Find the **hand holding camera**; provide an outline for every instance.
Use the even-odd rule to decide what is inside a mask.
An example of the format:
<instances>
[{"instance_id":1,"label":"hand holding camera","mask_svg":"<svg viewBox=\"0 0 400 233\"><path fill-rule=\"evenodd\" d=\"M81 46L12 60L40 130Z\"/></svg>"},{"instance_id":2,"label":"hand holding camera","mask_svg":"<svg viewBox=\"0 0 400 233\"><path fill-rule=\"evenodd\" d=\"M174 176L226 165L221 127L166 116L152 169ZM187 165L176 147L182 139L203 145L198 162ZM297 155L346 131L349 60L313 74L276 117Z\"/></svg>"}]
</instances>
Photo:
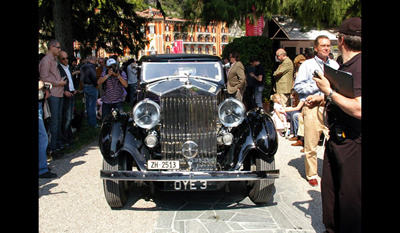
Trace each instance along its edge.
<instances>
[{"instance_id":1,"label":"hand holding camera","mask_svg":"<svg viewBox=\"0 0 400 233\"><path fill-rule=\"evenodd\" d=\"M319 76L319 72L320 71L316 70L313 72L313 76L320 79L322 78Z\"/></svg>"},{"instance_id":2,"label":"hand holding camera","mask_svg":"<svg viewBox=\"0 0 400 233\"><path fill-rule=\"evenodd\" d=\"M108 76L111 77L111 76L118 77L119 75L119 69L117 67L113 66L109 68L108 71Z\"/></svg>"}]
</instances>

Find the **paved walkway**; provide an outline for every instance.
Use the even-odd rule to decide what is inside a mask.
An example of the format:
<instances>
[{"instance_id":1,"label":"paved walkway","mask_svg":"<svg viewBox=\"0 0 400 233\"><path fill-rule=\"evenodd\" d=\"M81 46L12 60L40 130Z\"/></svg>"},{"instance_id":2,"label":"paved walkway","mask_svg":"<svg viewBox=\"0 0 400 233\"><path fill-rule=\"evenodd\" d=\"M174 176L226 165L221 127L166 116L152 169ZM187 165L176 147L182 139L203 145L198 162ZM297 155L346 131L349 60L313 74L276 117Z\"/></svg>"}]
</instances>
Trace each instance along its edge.
<instances>
[{"instance_id":1,"label":"paved walkway","mask_svg":"<svg viewBox=\"0 0 400 233\"><path fill-rule=\"evenodd\" d=\"M101 168L102 158L96 141L74 154L68 155L61 159L52 161L50 165L53 171L60 176L56 179L39 179L39 232L187 232L274 232L278 233L289 232L324 232L324 227L322 223L320 187L310 187L305 179L304 154L300 153L300 147L292 147L289 141L281 138L276 156L276 168L280 169L280 178L275 180L276 191L272 203L260 206L254 205L246 195L246 188L243 182L231 183L229 194L222 190L207 192L164 192L156 191L152 196L148 186L133 186L130 191L130 196L127 204L122 209L116 210L110 209L105 200L103 192L102 181L99 177L99 172ZM323 148L319 146L318 155L319 175L321 175Z\"/></svg>"},{"instance_id":2,"label":"paved walkway","mask_svg":"<svg viewBox=\"0 0 400 233\"><path fill-rule=\"evenodd\" d=\"M280 178L275 181L276 191L272 203L260 206L253 204L246 195L246 187L244 182L231 183L229 194L222 190L211 192L161 192L157 197L156 206L161 209L154 232L184 232L188 233L195 232L272 232L276 233L287 232L323 232L325 229L322 222L320 187L311 187L305 179L304 154L299 152L302 147L292 147L287 139L280 138L278 151L276 155L276 168L280 169ZM319 175L321 175L323 148L319 146L318 151Z\"/></svg>"}]
</instances>

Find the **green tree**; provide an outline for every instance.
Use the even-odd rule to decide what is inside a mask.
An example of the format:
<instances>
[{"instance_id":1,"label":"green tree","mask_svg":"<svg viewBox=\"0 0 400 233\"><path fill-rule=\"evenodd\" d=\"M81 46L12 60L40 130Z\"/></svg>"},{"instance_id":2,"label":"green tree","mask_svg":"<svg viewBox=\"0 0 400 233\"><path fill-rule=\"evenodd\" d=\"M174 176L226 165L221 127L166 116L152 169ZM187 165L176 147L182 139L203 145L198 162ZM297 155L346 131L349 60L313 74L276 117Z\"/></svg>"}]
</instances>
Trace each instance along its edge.
<instances>
[{"instance_id":1,"label":"green tree","mask_svg":"<svg viewBox=\"0 0 400 233\"><path fill-rule=\"evenodd\" d=\"M184 7L184 14L185 18L193 21L200 20L204 24L208 24L214 20L227 22L228 26L236 20L242 21L248 16L252 20L254 14L257 18L263 13L269 20L272 15L278 14L289 15L301 23L305 26L316 26L319 28L329 26L338 26L345 19L349 17L356 16L361 17L361 0L248 0L244 1L240 0L188 0Z\"/></svg>"},{"instance_id":2,"label":"green tree","mask_svg":"<svg viewBox=\"0 0 400 233\"><path fill-rule=\"evenodd\" d=\"M143 31L140 30L142 25L144 25L148 19L140 17L134 11L143 9L143 0L43 0L39 0L39 38L46 40L53 38L59 39L60 43L61 49L65 50L69 55L73 54L73 41L80 41L84 47L80 51L87 51L91 47L95 45L105 48L107 52L121 54L123 54L123 49L128 47L133 54L137 54L140 49L143 49L147 42L143 40ZM156 0L156 5L161 11L164 16L159 0Z\"/></svg>"}]
</instances>

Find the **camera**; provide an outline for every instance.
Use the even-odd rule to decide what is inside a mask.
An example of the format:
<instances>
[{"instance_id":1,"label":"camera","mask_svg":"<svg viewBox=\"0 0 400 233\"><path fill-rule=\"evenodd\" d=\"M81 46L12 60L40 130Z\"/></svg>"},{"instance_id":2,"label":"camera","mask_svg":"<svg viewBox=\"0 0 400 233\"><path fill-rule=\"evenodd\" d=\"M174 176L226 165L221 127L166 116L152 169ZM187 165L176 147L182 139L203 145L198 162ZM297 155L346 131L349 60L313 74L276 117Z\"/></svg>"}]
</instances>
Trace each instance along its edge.
<instances>
[{"instance_id":1,"label":"camera","mask_svg":"<svg viewBox=\"0 0 400 233\"><path fill-rule=\"evenodd\" d=\"M318 70L316 70L313 72L313 76L317 78L321 78L320 77L318 74Z\"/></svg>"},{"instance_id":2,"label":"camera","mask_svg":"<svg viewBox=\"0 0 400 233\"><path fill-rule=\"evenodd\" d=\"M131 68L133 69L137 69L138 68L138 64L136 63L131 63Z\"/></svg>"},{"instance_id":3,"label":"camera","mask_svg":"<svg viewBox=\"0 0 400 233\"><path fill-rule=\"evenodd\" d=\"M119 70L118 67L117 67L114 65L113 65L108 69L112 69L112 71L116 74L118 74Z\"/></svg>"},{"instance_id":4,"label":"camera","mask_svg":"<svg viewBox=\"0 0 400 233\"><path fill-rule=\"evenodd\" d=\"M44 86L43 89L47 90L51 90L52 88L52 84L48 82L44 82Z\"/></svg>"}]
</instances>

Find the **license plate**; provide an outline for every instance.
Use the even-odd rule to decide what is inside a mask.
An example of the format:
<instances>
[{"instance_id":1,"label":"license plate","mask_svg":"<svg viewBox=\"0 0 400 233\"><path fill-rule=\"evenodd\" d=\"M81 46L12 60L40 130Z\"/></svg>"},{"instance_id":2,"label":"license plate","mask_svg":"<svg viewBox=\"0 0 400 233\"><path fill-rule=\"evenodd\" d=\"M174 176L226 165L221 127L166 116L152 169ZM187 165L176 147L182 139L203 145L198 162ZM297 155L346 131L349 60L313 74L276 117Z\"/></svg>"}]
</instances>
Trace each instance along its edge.
<instances>
[{"instance_id":1,"label":"license plate","mask_svg":"<svg viewBox=\"0 0 400 233\"><path fill-rule=\"evenodd\" d=\"M188 191L193 190L198 190L215 189L215 182L208 182L204 180L198 181L194 181L184 180L186 181L181 181L165 182L164 187L165 190Z\"/></svg>"},{"instance_id":2,"label":"license plate","mask_svg":"<svg viewBox=\"0 0 400 233\"><path fill-rule=\"evenodd\" d=\"M174 170L179 169L180 165L178 160L148 160L148 164L147 168L150 170L169 170L173 169Z\"/></svg>"}]
</instances>

